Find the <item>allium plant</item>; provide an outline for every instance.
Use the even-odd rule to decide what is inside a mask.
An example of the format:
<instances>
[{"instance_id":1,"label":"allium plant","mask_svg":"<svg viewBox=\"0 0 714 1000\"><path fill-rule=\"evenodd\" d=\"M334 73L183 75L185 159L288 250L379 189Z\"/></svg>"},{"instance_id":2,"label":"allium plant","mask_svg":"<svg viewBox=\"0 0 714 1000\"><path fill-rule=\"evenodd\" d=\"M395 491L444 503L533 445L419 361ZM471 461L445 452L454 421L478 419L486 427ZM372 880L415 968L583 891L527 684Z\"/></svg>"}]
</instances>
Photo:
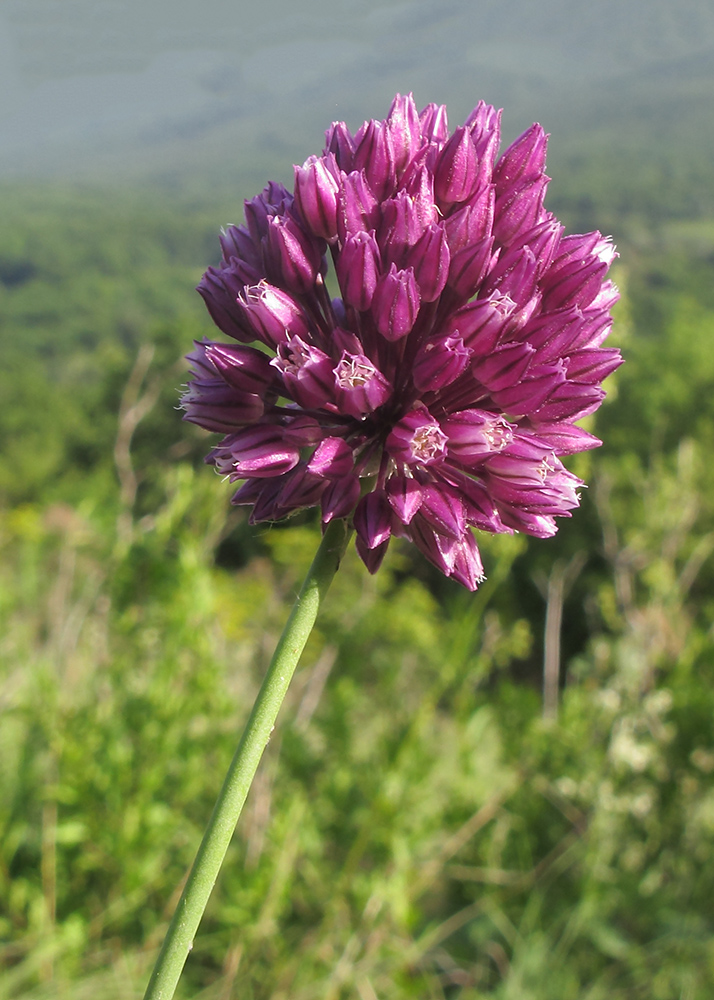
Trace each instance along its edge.
<instances>
[{"instance_id":1,"label":"allium plant","mask_svg":"<svg viewBox=\"0 0 714 1000\"><path fill-rule=\"evenodd\" d=\"M544 205L546 133L535 123L498 158L500 113L482 101L463 125L449 135L445 107L432 104L419 113L411 97L396 96L386 120L366 122L354 135L340 122L327 131L325 151L296 168L293 191L273 182L245 205L245 224L223 231L221 265L207 270L198 288L217 327L235 343L200 342L189 357L195 374L183 399L185 419L226 435L207 457L220 473L242 483L232 503L252 506L251 522L274 521L305 507L320 505L323 525L336 518L352 517L358 552L371 573L377 569L393 535L410 539L439 570L475 590L484 573L472 529L549 536L556 532L556 519L577 507L579 480L563 466L560 457L601 443L573 422L597 409L604 395L600 384L621 362L618 350L601 346L609 331L616 288L605 278L615 250L599 233L569 236ZM340 296L329 296L330 261Z\"/></svg>"},{"instance_id":2,"label":"allium plant","mask_svg":"<svg viewBox=\"0 0 714 1000\"><path fill-rule=\"evenodd\" d=\"M577 504L581 481L564 467L560 458L601 443L575 423L598 408L604 396L600 383L622 362L618 350L603 347L617 290L605 276L616 252L600 232L570 236L544 206L546 133L535 123L499 157L500 112L481 101L463 125L449 135L445 108L431 103L419 113L411 96L396 96L386 120L367 122L353 135L341 121L328 129L324 151L295 169L293 191L273 182L245 205L245 223L223 231L221 263L207 270L198 288L214 321L231 342L200 341L190 356L194 374L182 402L186 419L225 436L206 459L239 487L232 503L251 506L251 522L272 521L319 504L325 534L258 696L154 971L146 998L169 1000L173 992L279 708L324 594L354 527L358 553L371 573L378 569L392 536L409 538L439 570L474 591L484 574L473 530L549 536Z\"/></svg>"}]
</instances>

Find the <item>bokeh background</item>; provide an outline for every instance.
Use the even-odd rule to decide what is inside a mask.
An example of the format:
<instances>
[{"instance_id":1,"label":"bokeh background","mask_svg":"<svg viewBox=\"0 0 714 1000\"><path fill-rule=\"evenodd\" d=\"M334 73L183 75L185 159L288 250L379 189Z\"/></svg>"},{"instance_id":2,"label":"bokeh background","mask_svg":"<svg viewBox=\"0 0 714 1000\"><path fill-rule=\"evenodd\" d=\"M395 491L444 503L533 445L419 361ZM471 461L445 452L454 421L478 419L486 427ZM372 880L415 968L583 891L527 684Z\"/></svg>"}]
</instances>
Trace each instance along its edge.
<instances>
[{"instance_id":1,"label":"bokeh background","mask_svg":"<svg viewBox=\"0 0 714 1000\"><path fill-rule=\"evenodd\" d=\"M590 484L580 510L546 543L520 537L482 538L488 581L475 596L442 578L411 549L395 545L374 579L351 554L337 577L257 779L186 972L179 996L215 1000L709 1000L714 991L714 462L714 8L709 0L450 0L444 2L156 0L0 0L0 1000L132 1000L139 997L266 663L320 533L312 515L254 530L201 458L209 439L175 412L192 339L213 334L194 285L218 253L219 226L242 219L242 204L271 178L291 183L292 164L319 150L329 122L384 117L396 91L447 104L453 128L481 98L502 107L506 143L536 120L551 133L548 204L574 233L599 228L619 244L615 275L622 292L613 338L627 357L592 428L606 443L570 466Z\"/></svg>"}]
</instances>

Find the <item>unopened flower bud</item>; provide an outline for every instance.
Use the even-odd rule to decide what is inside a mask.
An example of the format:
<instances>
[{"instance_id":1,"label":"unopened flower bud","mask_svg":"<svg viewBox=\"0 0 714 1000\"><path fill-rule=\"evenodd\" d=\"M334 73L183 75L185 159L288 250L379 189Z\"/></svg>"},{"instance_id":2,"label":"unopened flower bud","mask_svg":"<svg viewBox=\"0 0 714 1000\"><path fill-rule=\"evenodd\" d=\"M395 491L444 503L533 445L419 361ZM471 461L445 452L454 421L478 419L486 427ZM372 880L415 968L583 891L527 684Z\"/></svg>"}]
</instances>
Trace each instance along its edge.
<instances>
[{"instance_id":1,"label":"unopened flower bud","mask_svg":"<svg viewBox=\"0 0 714 1000\"><path fill-rule=\"evenodd\" d=\"M446 106L431 103L424 108L419 117L420 121L422 136L424 140L440 148L448 138L448 120Z\"/></svg>"},{"instance_id":2,"label":"unopened flower bud","mask_svg":"<svg viewBox=\"0 0 714 1000\"><path fill-rule=\"evenodd\" d=\"M339 191L339 185L337 180L338 168L333 155L326 157L310 156L301 167L295 166L295 200L307 227L316 236L330 241L337 237L337 210Z\"/></svg>"},{"instance_id":3,"label":"unopened flower bud","mask_svg":"<svg viewBox=\"0 0 714 1000\"><path fill-rule=\"evenodd\" d=\"M358 503L354 516L354 526L357 533L369 549L373 549L387 540L391 534L391 508L382 489L365 494Z\"/></svg>"},{"instance_id":4,"label":"unopened flower bud","mask_svg":"<svg viewBox=\"0 0 714 1000\"><path fill-rule=\"evenodd\" d=\"M434 177L435 195L444 211L456 203L467 201L475 191L478 180L478 163L475 147L469 130L463 126L456 130L441 151L437 160Z\"/></svg>"},{"instance_id":5,"label":"unopened flower bud","mask_svg":"<svg viewBox=\"0 0 714 1000\"><path fill-rule=\"evenodd\" d=\"M237 276L234 269L227 267L220 268L208 267L196 289L202 297L212 319L221 331L236 340L246 343L256 339L250 324L246 319L238 303L238 297L244 289L243 283Z\"/></svg>"},{"instance_id":6,"label":"unopened flower bud","mask_svg":"<svg viewBox=\"0 0 714 1000\"><path fill-rule=\"evenodd\" d=\"M333 362L325 353L307 343L299 337L290 337L287 341L279 344L277 357L269 363L282 373L284 387L289 395L300 405L309 409L322 406L334 400Z\"/></svg>"},{"instance_id":7,"label":"unopened flower bud","mask_svg":"<svg viewBox=\"0 0 714 1000\"><path fill-rule=\"evenodd\" d=\"M337 274L344 301L362 312L370 307L378 281L380 261L379 248L373 232L360 231L352 235L348 235L336 263Z\"/></svg>"},{"instance_id":8,"label":"unopened flower bud","mask_svg":"<svg viewBox=\"0 0 714 1000\"><path fill-rule=\"evenodd\" d=\"M395 180L395 156L391 133L386 123L373 120L365 123L355 136L355 149L352 169L356 171L364 170L369 186L377 199L382 199L393 191Z\"/></svg>"},{"instance_id":9,"label":"unopened flower bud","mask_svg":"<svg viewBox=\"0 0 714 1000\"><path fill-rule=\"evenodd\" d=\"M454 382L468 367L472 353L463 343L460 337L448 336L425 342L417 353L414 361L413 374L414 385L421 392L437 392Z\"/></svg>"},{"instance_id":10,"label":"unopened flower bud","mask_svg":"<svg viewBox=\"0 0 714 1000\"><path fill-rule=\"evenodd\" d=\"M386 120L387 128L391 137L396 171L402 171L419 149L421 142L421 131L418 111L411 94L404 96L397 94L392 104Z\"/></svg>"},{"instance_id":11,"label":"unopened flower bud","mask_svg":"<svg viewBox=\"0 0 714 1000\"><path fill-rule=\"evenodd\" d=\"M499 195L523 186L523 182L538 178L543 172L545 164L548 136L539 124L535 123L511 144L500 158L494 170L493 177Z\"/></svg>"},{"instance_id":12,"label":"unopened flower bud","mask_svg":"<svg viewBox=\"0 0 714 1000\"><path fill-rule=\"evenodd\" d=\"M325 134L326 138L325 154L333 153L339 169L348 174L353 168L355 142L344 122L334 122Z\"/></svg>"},{"instance_id":13,"label":"unopened flower bud","mask_svg":"<svg viewBox=\"0 0 714 1000\"><path fill-rule=\"evenodd\" d=\"M406 264L413 270L419 289L422 302L433 302L438 298L446 284L449 271L450 253L443 225L430 225L422 234L418 241L407 253Z\"/></svg>"},{"instance_id":14,"label":"unopened flower bud","mask_svg":"<svg viewBox=\"0 0 714 1000\"><path fill-rule=\"evenodd\" d=\"M378 203L367 181L364 171L354 171L343 176L341 190L338 200L337 215L337 227L340 241L344 244L349 235L362 231L373 231L380 215Z\"/></svg>"},{"instance_id":15,"label":"unopened flower bud","mask_svg":"<svg viewBox=\"0 0 714 1000\"><path fill-rule=\"evenodd\" d=\"M377 285L372 304L372 313L378 330L387 340L394 341L407 335L413 327L420 307L420 296L413 270L410 268L399 271L393 263L388 273L381 278Z\"/></svg>"},{"instance_id":16,"label":"unopened flower bud","mask_svg":"<svg viewBox=\"0 0 714 1000\"><path fill-rule=\"evenodd\" d=\"M304 314L293 296L264 281L245 290L242 302L243 311L249 320L254 332L253 340L257 338L273 348L287 340L289 335L304 337L308 335L308 325Z\"/></svg>"},{"instance_id":17,"label":"unopened flower bud","mask_svg":"<svg viewBox=\"0 0 714 1000\"><path fill-rule=\"evenodd\" d=\"M273 216L268 219L268 246L273 264L278 270L286 286L293 292L302 293L309 291L313 286L321 263L321 253L315 241L291 217Z\"/></svg>"}]
</instances>

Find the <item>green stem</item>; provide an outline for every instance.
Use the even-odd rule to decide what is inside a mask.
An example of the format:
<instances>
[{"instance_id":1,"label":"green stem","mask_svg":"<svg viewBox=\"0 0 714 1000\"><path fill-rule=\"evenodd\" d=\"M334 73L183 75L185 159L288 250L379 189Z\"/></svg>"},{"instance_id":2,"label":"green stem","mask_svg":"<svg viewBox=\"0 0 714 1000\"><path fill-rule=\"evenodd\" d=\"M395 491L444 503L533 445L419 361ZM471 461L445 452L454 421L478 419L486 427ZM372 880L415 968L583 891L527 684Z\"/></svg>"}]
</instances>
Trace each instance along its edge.
<instances>
[{"instance_id":1,"label":"green stem","mask_svg":"<svg viewBox=\"0 0 714 1000\"><path fill-rule=\"evenodd\" d=\"M330 522L327 528L280 639L225 780L192 868L168 930L143 1000L171 1000L223 861L259 763L274 727L275 721L297 664L315 622L320 604L338 567L351 533L344 520Z\"/></svg>"}]
</instances>

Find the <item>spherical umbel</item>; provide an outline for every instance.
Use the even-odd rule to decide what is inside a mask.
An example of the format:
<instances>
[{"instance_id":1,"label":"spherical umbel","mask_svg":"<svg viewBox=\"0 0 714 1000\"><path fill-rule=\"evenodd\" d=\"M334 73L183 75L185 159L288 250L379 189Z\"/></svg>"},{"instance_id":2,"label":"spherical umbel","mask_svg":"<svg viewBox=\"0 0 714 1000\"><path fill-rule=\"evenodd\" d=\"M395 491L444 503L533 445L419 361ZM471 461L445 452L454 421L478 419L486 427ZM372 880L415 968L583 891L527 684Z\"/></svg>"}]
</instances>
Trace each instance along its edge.
<instances>
[{"instance_id":1,"label":"spherical umbel","mask_svg":"<svg viewBox=\"0 0 714 1000\"><path fill-rule=\"evenodd\" d=\"M232 502L251 506L251 521L276 520L305 507L320 506L322 521L353 517L358 551L370 572L376 571L393 536L409 538L442 572L474 590L484 574L473 530L553 535L557 521L577 506L580 482L559 459L601 443L574 423L600 406L603 380L622 362L618 350L603 347L617 291L606 276L616 252L599 233L570 236L545 208L547 135L536 123L498 157L501 112L482 102L450 136L445 107L430 104L419 113L411 96L397 95L385 120L367 122L354 134L340 121L327 130L325 150L295 167L293 192L274 182L245 204L245 224L224 230L220 266L208 269L198 288L215 323L234 343L199 342L190 356L194 376L182 401L186 419L226 435L206 459L233 482L243 481ZM333 265L341 297L329 299L328 266Z\"/></svg>"}]
</instances>

